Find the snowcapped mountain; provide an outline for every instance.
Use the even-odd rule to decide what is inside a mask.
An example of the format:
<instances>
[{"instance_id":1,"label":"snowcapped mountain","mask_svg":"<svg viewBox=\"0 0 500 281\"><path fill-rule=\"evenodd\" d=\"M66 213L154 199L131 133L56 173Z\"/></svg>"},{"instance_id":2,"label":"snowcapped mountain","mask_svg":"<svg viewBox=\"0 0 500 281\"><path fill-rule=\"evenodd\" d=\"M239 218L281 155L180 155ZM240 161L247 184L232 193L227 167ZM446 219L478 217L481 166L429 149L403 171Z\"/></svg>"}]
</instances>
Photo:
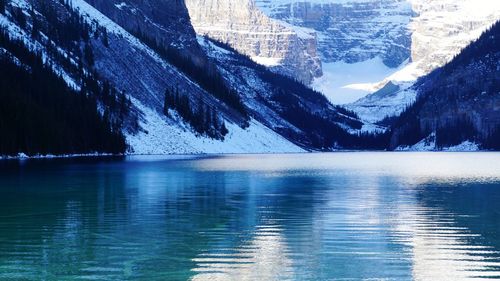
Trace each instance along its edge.
<instances>
[{"instance_id":1,"label":"snowcapped mountain","mask_svg":"<svg viewBox=\"0 0 500 281\"><path fill-rule=\"evenodd\" d=\"M388 149L389 133L375 134L366 132L384 132L388 127L398 129L394 119L381 120L402 111L431 85L438 85L439 81L428 78L427 83L415 84L415 80L445 62L482 31L491 22L497 18L496 6L459 17L471 2L442 2L439 6L415 0L409 10L406 1L325 1L296 2L283 0L270 2L249 0L240 6L234 0L188 0L188 5L176 0L9 0L0 2L0 62L8 72L0 78L1 94L13 105L5 104L0 120L15 118L17 123L0 122L10 137L0 141L0 154L46 154L127 152L141 154L191 153L294 152L307 150L366 149ZM321 74L321 60L325 61L323 77L314 79L313 84L359 91L379 90L346 108L334 105L325 96L302 83ZM495 126L476 122L475 129L484 141ZM29 84L10 89L9 82L16 74ZM488 69L496 76L491 64L478 64L476 69ZM448 85L461 82L446 76L438 76L448 80ZM478 75L466 66L461 66L465 73ZM439 137L439 126L429 132ZM15 112L29 112L26 116ZM80 120L75 116L87 116Z\"/></svg>"},{"instance_id":2,"label":"snowcapped mountain","mask_svg":"<svg viewBox=\"0 0 500 281\"><path fill-rule=\"evenodd\" d=\"M500 21L499 21L476 41L469 45L457 56L444 66L419 79L413 88L418 95L415 103L407 108L400 117L383 120L391 125L390 149L421 150L425 149L434 150L452 147L456 149L475 148L500 149Z\"/></svg>"},{"instance_id":3,"label":"snowcapped mountain","mask_svg":"<svg viewBox=\"0 0 500 281\"><path fill-rule=\"evenodd\" d=\"M251 118L239 113L227 99L211 92L212 88L200 86L201 80L191 73L179 69L172 60L162 54L159 45L147 44L148 40L140 39L139 32L132 28L140 28L142 32L147 32L166 42L172 41L180 52L174 54L192 58L197 65L210 65L208 59L199 45L194 32L189 24L187 12L173 11L168 18L165 14L155 15L163 21L154 21L155 11L144 1L94 1L72 0L65 3L58 1L34 1L12 0L7 2L5 10L0 16L0 24L10 37L20 41L34 52L41 54L44 61L51 64L55 72L63 77L69 86L79 91L88 86L84 82L84 73L94 73L99 79L99 86L108 83L118 92L123 92L131 102L131 121L125 120L122 128L131 152L139 154L240 152L282 152L303 151L298 146ZM191 102L203 107L216 109L218 122L224 122L228 131L224 136L210 137L204 132L193 129L193 124L174 111L168 117L164 113L165 90L176 87L180 95L186 96ZM82 35L86 39L74 38L63 41L58 30L71 30L68 23L72 18L80 18L90 30L72 30ZM185 22L166 31L171 22L181 23L184 15ZM135 26L130 14L136 17L135 22L145 21L145 25ZM172 1L169 6L182 5L177 1ZM188 61L181 62L188 65Z\"/></svg>"},{"instance_id":4,"label":"snowcapped mountain","mask_svg":"<svg viewBox=\"0 0 500 281\"><path fill-rule=\"evenodd\" d=\"M187 0L186 4L189 10L192 23L197 33L229 44L241 53L249 56L255 61L279 72L295 78L307 84L311 83L312 79L321 76L321 64L317 49L317 42L316 33L312 30L290 25L284 22L270 18L258 8L253 0L209 0Z\"/></svg>"},{"instance_id":5,"label":"snowcapped mountain","mask_svg":"<svg viewBox=\"0 0 500 281\"><path fill-rule=\"evenodd\" d=\"M323 75L312 80L312 87L322 92L335 104L349 104L381 89L390 81L400 88L397 94L385 95L379 100L377 94L347 107L356 112L365 120L379 120L388 115L395 115L415 99L415 95L408 88L415 80L447 62L462 49L475 39L500 17L500 2L491 0L326 0L247 0L231 9L226 9L227 5L231 6L231 0L218 0L202 1L188 0L188 6L197 31L228 43L239 51L252 56L257 56L256 52L247 50L247 46L266 46L266 53L281 52L291 53L298 63L303 60L301 48L287 48L289 38L283 37L279 39L247 32L260 29L268 32L275 29L256 18L265 17L267 22L277 23L292 30L305 30L316 38L316 43L309 43L315 47L321 62ZM269 61L282 66L282 73L288 74L297 70L279 60L271 60L256 60L266 65ZM251 16L240 17L240 13ZM273 58L273 54L262 57Z\"/></svg>"},{"instance_id":6,"label":"snowcapped mountain","mask_svg":"<svg viewBox=\"0 0 500 281\"><path fill-rule=\"evenodd\" d=\"M384 64L390 67L397 67L408 58L410 53L411 35L407 27L413 14L410 4L404 0L388 0L382 1L364 0L342 1L334 0L328 1L324 0L298 1L288 0L255 0L257 5L271 17L284 21L294 26L304 27L316 31L318 38L318 47L323 63L339 62L354 63L364 61L378 57L382 58Z\"/></svg>"},{"instance_id":7,"label":"snowcapped mountain","mask_svg":"<svg viewBox=\"0 0 500 281\"><path fill-rule=\"evenodd\" d=\"M371 84L376 92L347 106L352 110L358 113L363 120L374 122L381 120L385 117L399 114L409 105L414 102L417 93L412 87L417 79L448 62L464 48L478 37L496 21L500 19L500 2L487 0L472 1L468 0L441 0L437 1L421 0L412 0L413 9L416 13L411 22L412 39L411 56L409 63L393 71L383 79ZM397 86L389 89L378 90L390 81Z\"/></svg>"},{"instance_id":8,"label":"snowcapped mountain","mask_svg":"<svg viewBox=\"0 0 500 281\"><path fill-rule=\"evenodd\" d=\"M190 23L186 6L182 2L176 1L98 0L34 0L8 0L0 13L0 24L10 38L27 48L50 66L53 72L65 79L68 87L95 101L105 123L109 121L113 132L121 131L125 137L130 153L143 154L187 153L294 152L308 150L329 150L340 147L360 147L359 139L348 133L359 129L361 124L351 112L334 106L320 94L289 78L274 73L228 47L217 42L198 37ZM9 53L2 56L14 62L21 59ZM91 147L86 152L94 152ZM50 150L45 153L58 153Z\"/></svg>"}]
</instances>

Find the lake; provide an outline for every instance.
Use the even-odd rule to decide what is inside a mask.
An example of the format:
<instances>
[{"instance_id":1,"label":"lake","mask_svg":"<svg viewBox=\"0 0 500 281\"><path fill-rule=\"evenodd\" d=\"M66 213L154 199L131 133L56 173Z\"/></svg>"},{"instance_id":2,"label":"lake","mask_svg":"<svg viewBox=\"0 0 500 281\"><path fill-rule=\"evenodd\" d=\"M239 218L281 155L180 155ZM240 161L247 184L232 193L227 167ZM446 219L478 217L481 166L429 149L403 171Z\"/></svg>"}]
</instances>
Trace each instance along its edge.
<instances>
[{"instance_id":1,"label":"lake","mask_svg":"<svg viewBox=\"0 0 500 281\"><path fill-rule=\"evenodd\" d=\"M500 153L319 153L313 154L200 156L138 156L134 157L26 160L0 161L0 280L319 280L489 280L500 277Z\"/></svg>"}]
</instances>

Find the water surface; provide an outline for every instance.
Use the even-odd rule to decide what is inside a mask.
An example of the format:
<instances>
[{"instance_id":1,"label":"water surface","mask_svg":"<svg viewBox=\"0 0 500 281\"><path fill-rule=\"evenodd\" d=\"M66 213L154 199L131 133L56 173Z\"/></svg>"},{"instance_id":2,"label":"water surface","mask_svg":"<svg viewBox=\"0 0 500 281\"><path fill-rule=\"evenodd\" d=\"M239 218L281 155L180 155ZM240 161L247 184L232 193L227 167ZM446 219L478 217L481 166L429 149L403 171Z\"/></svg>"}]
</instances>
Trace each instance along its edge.
<instances>
[{"instance_id":1,"label":"water surface","mask_svg":"<svg viewBox=\"0 0 500 281\"><path fill-rule=\"evenodd\" d=\"M500 278L500 153L332 153L328 154L153 157L62 159L0 162L0 280L309 280L489 280Z\"/></svg>"}]
</instances>

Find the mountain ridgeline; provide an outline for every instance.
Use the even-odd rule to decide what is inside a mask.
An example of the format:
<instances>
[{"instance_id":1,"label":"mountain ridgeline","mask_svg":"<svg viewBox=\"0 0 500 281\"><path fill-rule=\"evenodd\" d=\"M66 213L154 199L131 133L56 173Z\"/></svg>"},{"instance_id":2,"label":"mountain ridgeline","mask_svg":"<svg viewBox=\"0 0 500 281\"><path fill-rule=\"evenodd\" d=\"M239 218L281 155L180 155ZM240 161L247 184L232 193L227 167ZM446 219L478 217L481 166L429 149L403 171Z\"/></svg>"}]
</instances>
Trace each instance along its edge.
<instances>
[{"instance_id":1,"label":"mountain ridgeline","mask_svg":"<svg viewBox=\"0 0 500 281\"><path fill-rule=\"evenodd\" d=\"M31 148L21 146L2 151L2 155L13 155L23 152L30 155L49 154L106 152L113 153L166 153L274 151L326 150L342 147L362 148L362 142L348 131L359 129L361 124L356 117L345 110L331 105L325 97L294 80L271 72L231 49L226 49L228 65L223 65L223 59L213 57L189 24L189 16L183 1L164 1L160 3L154 1L48 0L10 0L2 3L1 25L6 37L11 38L44 63L46 72L50 73L66 86L69 99L87 97L94 111L112 136L85 133L81 140L88 138L90 143L106 143L110 139L120 139L119 143L103 147L83 146L73 150L52 139L46 142L53 143L52 149L38 149L37 143L43 139L34 135L30 138ZM25 122L4 122L11 127L21 131L45 130L43 126L34 126L35 121L29 119ZM70 129L80 127L75 120L63 114L73 114L72 106L58 104L60 110L65 109L56 119L71 123ZM6 47L2 59L24 67L31 66ZM10 136L6 141L13 143L23 143ZM55 114L56 108L46 107L50 114ZM53 93L47 90L39 95L49 96ZM212 150L206 147L207 142L213 143ZM58 135L72 135L64 130ZM232 150L225 146L232 141ZM72 147L71 141L61 141ZM15 95L7 89L4 94ZM87 117L82 122L94 119Z\"/></svg>"},{"instance_id":2,"label":"mountain ridgeline","mask_svg":"<svg viewBox=\"0 0 500 281\"><path fill-rule=\"evenodd\" d=\"M367 133L356 113L330 103L327 98L293 78L278 74L239 53L228 45L206 37L195 36L184 1L119 0L0 0L0 73L0 133L0 156L24 153L30 155L100 153L127 153L150 154L175 153L328 151L339 149L384 150L412 146L435 135L436 148L451 146L466 141L476 142L486 149L498 149L499 127L498 80L499 74L498 23L446 66L419 80L416 86L420 98L399 117L384 121L391 126L386 132Z\"/></svg>"},{"instance_id":3,"label":"mountain ridgeline","mask_svg":"<svg viewBox=\"0 0 500 281\"><path fill-rule=\"evenodd\" d=\"M449 63L419 80L415 86L418 91L417 101L404 111L398 119L397 117L392 125L389 149L394 149L398 147L411 146L427 138L438 149L454 146L468 141L480 144L483 149L500 149L500 22L497 22L476 41L467 47Z\"/></svg>"}]
</instances>

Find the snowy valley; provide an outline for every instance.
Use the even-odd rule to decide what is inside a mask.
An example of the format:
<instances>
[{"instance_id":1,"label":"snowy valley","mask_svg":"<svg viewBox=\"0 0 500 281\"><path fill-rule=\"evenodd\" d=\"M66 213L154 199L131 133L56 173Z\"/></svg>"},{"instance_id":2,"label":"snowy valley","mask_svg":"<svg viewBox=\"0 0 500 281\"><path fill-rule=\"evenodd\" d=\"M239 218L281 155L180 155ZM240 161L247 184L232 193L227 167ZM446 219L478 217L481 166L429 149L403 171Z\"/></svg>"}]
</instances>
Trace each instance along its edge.
<instances>
[{"instance_id":1,"label":"snowy valley","mask_svg":"<svg viewBox=\"0 0 500 281\"><path fill-rule=\"evenodd\" d=\"M240 52L256 58L257 62L267 65L271 62L274 68L285 68L282 72L302 81L311 81L311 86L324 94L335 104L346 104L348 108L358 113L362 119L368 122L379 121L388 115L396 115L414 101L416 93L409 88L420 77L445 64L500 18L500 2L489 0L472 1L468 0L386 0L382 1L364 0L306 0L302 1L280 0L248 0L240 6L233 1L203 1L187 0L195 29L199 33L228 43ZM304 64L312 57L319 56L320 71L314 69L313 81L295 66ZM383 88L389 81L400 87L391 96L378 94L362 99ZM309 47L291 48L292 42L305 33L310 40ZM276 30L286 30L290 35L286 37ZM292 64L285 58L292 56L296 61ZM301 58L302 53L310 54L308 58ZM258 31L264 29L267 33L263 35Z\"/></svg>"}]
</instances>

